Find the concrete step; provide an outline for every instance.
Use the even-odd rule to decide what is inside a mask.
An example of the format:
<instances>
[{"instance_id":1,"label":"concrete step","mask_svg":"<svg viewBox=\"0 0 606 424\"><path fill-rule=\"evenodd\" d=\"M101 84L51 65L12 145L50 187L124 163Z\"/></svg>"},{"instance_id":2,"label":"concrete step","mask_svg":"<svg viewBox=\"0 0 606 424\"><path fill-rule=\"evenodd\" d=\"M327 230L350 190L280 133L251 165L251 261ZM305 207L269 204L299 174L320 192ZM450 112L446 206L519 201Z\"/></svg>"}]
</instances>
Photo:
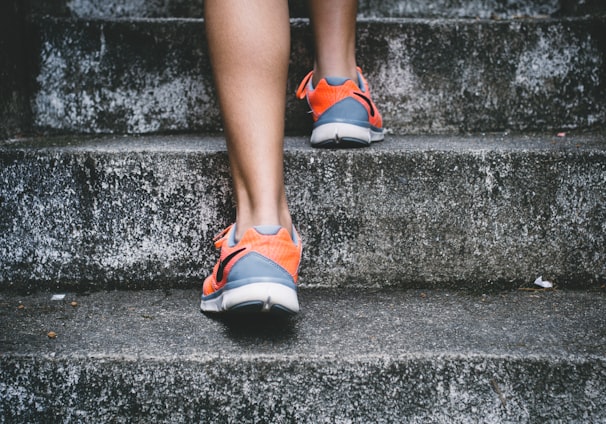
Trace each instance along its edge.
<instances>
[{"instance_id":1,"label":"concrete step","mask_svg":"<svg viewBox=\"0 0 606 424\"><path fill-rule=\"evenodd\" d=\"M430 2L423 0L360 0L358 9L360 18L375 17L451 17L464 18L471 17L488 18L492 17L507 18L519 16L576 15L605 12L606 6L601 0L520 0L516 1L492 0L434 0ZM97 18L122 18L145 17L153 18L164 17L202 18L204 5L203 0L173 0L155 1L133 0L31 0L33 12L37 14L48 14L54 16ZM307 17L306 0L290 0L289 4L292 17Z\"/></svg>"},{"instance_id":2,"label":"concrete step","mask_svg":"<svg viewBox=\"0 0 606 424\"><path fill-rule=\"evenodd\" d=\"M388 129L397 133L440 133L514 130L518 131L576 129L603 126L606 121L606 46L603 29L606 25L606 16L582 18L507 20L362 20L359 24L358 56L368 78ZM161 19L95 20L44 18L35 21L32 31L35 42L31 49L38 62L32 98L33 126L42 131L102 133L208 132L220 130L220 120L204 37L204 21L197 19ZM312 40L307 20L292 20L293 35L286 122L287 130L294 134L308 134L310 125L305 102L297 101L293 94L298 83L312 67Z\"/></svg>"},{"instance_id":3,"label":"concrete step","mask_svg":"<svg viewBox=\"0 0 606 424\"><path fill-rule=\"evenodd\" d=\"M0 2L0 140L21 132L31 127L31 92L29 88L29 82L35 75L29 70L28 65L34 52L25 46L26 30L26 3L16 0L11 2L5 1Z\"/></svg>"},{"instance_id":4,"label":"concrete step","mask_svg":"<svg viewBox=\"0 0 606 424\"><path fill-rule=\"evenodd\" d=\"M4 295L0 301L0 353L0 415L8 422L177 422L418 423L472 422L477 423L606 422L606 314L606 294L603 289L595 292L513 292L481 295L436 291L301 290L302 314L291 320L279 321L248 317L227 319L209 318L198 312L198 290L136 291L67 295L63 301L51 301L51 292L28 296ZM53 340L47 336L51 330L57 335Z\"/></svg>"},{"instance_id":5,"label":"concrete step","mask_svg":"<svg viewBox=\"0 0 606 424\"><path fill-rule=\"evenodd\" d=\"M307 287L444 287L482 290L512 288L532 282L539 274L565 288L587 288L606 282L606 139L604 133L560 136L551 135L421 136L388 136L386 141L361 150L329 151L311 149L306 138L287 137L285 151L286 185L294 218L305 243L300 282ZM227 157L222 137L193 136L101 137L62 137L0 142L0 286L3 291L59 287L70 289L197 287L217 259L210 239L234 218Z\"/></svg>"}]
</instances>

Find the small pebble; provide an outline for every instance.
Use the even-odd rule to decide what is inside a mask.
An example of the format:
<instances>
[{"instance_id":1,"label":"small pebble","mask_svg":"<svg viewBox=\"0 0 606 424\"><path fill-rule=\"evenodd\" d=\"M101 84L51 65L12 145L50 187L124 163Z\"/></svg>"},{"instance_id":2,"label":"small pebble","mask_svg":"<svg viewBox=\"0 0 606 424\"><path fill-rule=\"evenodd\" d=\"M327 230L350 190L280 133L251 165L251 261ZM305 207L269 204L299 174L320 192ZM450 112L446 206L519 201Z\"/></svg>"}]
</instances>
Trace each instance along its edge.
<instances>
[{"instance_id":1,"label":"small pebble","mask_svg":"<svg viewBox=\"0 0 606 424\"><path fill-rule=\"evenodd\" d=\"M23 304L19 304L18 307L19 310L21 310L25 309L25 306Z\"/></svg>"},{"instance_id":2,"label":"small pebble","mask_svg":"<svg viewBox=\"0 0 606 424\"><path fill-rule=\"evenodd\" d=\"M69 304L73 307L77 307L78 305L79 304L75 301L73 301Z\"/></svg>"},{"instance_id":3,"label":"small pebble","mask_svg":"<svg viewBox=\"0 0 606 424\"><path fill-rule=\"evenodd\" d=\"M48 338L53 339L54 339L58 336L57 335L54 331L49 331L47 334Z\"/></svg>"}]
</instances>

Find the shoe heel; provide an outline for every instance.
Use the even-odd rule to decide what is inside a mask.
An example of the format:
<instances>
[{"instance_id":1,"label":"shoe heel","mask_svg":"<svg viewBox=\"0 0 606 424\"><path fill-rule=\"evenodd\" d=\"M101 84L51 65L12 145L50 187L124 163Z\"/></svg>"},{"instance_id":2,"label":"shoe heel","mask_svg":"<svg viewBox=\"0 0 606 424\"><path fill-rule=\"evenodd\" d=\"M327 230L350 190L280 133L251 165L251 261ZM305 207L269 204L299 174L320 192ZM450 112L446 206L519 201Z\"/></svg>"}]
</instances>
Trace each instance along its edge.
<instances>
[{"instance_id":1,"label":"shoe heel","mask_svg":"<svg viewBox=\"0 0 606 424\"><path fill-rule=\"evenodd\" d=\"M320 125L314 128L311 135L310 142L313 147L330 147L334 148L343 147L368 147L372 142L372 136L370 128L348 123L338 122L334 122Z\"/></svg>"},{"instance_id":2,"label":"shoe heel","mask_svg":"<svg viewBox=\"0 0 606 424\"><path fill-rule=\"evenodd\" d=\"M299 312L299 304L296 290L284 284L273 282L256 282L246 284L236 288L225 290L223 294L222 305L222 309L226 311L237 312L258 312L295 314Z\"/></svg>"}]
</instances>

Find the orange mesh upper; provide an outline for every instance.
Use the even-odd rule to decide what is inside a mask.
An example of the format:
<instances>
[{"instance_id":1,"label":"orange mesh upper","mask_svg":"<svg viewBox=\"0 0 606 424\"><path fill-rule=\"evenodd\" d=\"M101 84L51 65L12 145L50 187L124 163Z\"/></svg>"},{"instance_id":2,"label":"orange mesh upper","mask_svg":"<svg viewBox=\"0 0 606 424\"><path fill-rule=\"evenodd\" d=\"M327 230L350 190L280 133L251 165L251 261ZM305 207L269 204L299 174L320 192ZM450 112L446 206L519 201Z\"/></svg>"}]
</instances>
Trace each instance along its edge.
<instances>
[{"instance_id":1,"label":"orange mesh upper","mask_svg":"<svg viewBox=\"0 0 606 424\"><path fill-rule=\"evenodd\" d=\"M382 128L382 117L371 98L370 90L367 82L362 75L360 68L357 68L361 79L364 86L362 91L354 81L348 79L344 84L337 86L330 86L325 79L320 80L316 87L310 90L310 82L313 76L313 71L309 72L300 84L297 90L297 98L302 99L307 98L312 114L314 122L328 109L338 102L348 97L356 99L367 110L370 124L377 128ZM368 99L375 111L371 111L371 107L368 103L361 99L358 95Z\"/></svg>"},{"instance_id":2,"label":"orange mesh upper","mask_svg":"<svg viewBox=\"0 0 606 424\"><path fill-rule=\"evenodd\" d=\"M243 256L254 251L270 259L278 264L282 267L292 276L295 283L298 281L298 270L301 257L302 244L297 233L296 237L298 241L297 246L293 243L292 238L286 229L281 228L276 235L264 235L259 233L253 228L247 230L240 241L235 246L229 247L229 235L232 225L218 235L215 240L215 246L221 250L220 256L220 260L214 267L213 272L204 282L203 287L203 294L206 296L222 288L226 283L228 274L235 263ZM244 248L245 249L235 254L226 266L221 281L216 280L220 261L235 252Z\"/></svg>"}]
</instances>

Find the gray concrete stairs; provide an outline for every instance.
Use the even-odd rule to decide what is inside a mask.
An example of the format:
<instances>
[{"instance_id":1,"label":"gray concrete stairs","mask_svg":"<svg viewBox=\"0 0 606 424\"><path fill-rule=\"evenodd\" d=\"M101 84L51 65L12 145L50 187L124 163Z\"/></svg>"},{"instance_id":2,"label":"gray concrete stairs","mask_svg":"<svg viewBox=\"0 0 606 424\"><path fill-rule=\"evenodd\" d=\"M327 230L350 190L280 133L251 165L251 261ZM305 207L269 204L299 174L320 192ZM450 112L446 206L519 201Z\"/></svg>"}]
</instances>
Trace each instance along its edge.
<instances>
[{"instance_id":1,"label":"gray concrete stairs","mask_svg":"<svg viewBox=\"0 0 606 424\"><path fill-rule=\"evenodd\" d=\"M227 159L205 45L202 0L55 0L6 1L0 7L0 327L0 422L606 422L606 330L604 315L606 297L606 6L599 0L505 0L360 1L358 56L389 129L385 142L361 150L321 151L308 147L306 105L293 99L295 86L311 67L311 36L302 1L291 1L292 42L285 155L286 183L294 218L305 242L301 276L301 315L282 321L246 317L226 319L202 315L198 310L199 284L216 259L211 237L234 219ZM539 290L532 282L540 275L556 284L555 290ZM65 300L49 300L56 293L66 294Z\"/></svg>"},{"instance_id":2,"label":"gray concrete stairs","mask_svg":"<svg viewBox=\"0 0 606 424\"><path fill-rule=\"evenodd\" d=\"M606 376L603 294L592 292L514 292L479 295L459 291L303 289L301 295L302 313L287 322L252 317L223 319L204 316L195 307L198 290L119 291L84 294L69 293L63 300L53 301L47 292L28 296L8 294L0 302L0 318L11 322L11 331L0 334L2 414L6 422L303 422L324 423L347 422L603 422L606 399L603 394ZM51 339L46 334L52 330L57 335Z\"/></svg>"},{"instance_id":3,"label":"gray concrete stairs","mask_svg":"<svg viewBox=\"0 0 606 424\"><path fill-rule=\"evenodd\" d=\"M604 122L606 116L604 52L606 17L590 18L503 20L415 19L361 20L359 24L359 51L360 61L390 131L397 133L432 133L510 131L539 131L590 128ZM41 19L33 24L34 43L41 56L32 105L34 127L44 130L93 133L207 132L220 130L220 121L204 38L204 22L198 19L81 19L52 17ZM287 91L294 93L297 85L311 68L311 37L307 21L294 20L290 74ZM307 106L292 95L288 95L287 131L298 134L308 132L310 120L304 119Z\"/></svg>"},{"instance_id":4,"label":"gray concrete stairs","mask_svg":"<svg viewBox=\"0 0 606 424\"><path fill-rule=\"evenodd\" d=\"M312 287L432 287L512 289L541 274L567 289L591 288L604 282L606 255L606 144L602 133L560 137L553 135L389 136L386 141L364 150L328 151L309 148L306 136L286 138L286 181L293 217L306 245L301 272L301 284ZM186 287L197 285L216 260L212 237L234 219L225 147L220 137L191 135L149 136L67 136L8 142L0 146L2 216L0 284L7 288L23 290L59 287L84 289Z\"/></svg>"}]
</instances>

